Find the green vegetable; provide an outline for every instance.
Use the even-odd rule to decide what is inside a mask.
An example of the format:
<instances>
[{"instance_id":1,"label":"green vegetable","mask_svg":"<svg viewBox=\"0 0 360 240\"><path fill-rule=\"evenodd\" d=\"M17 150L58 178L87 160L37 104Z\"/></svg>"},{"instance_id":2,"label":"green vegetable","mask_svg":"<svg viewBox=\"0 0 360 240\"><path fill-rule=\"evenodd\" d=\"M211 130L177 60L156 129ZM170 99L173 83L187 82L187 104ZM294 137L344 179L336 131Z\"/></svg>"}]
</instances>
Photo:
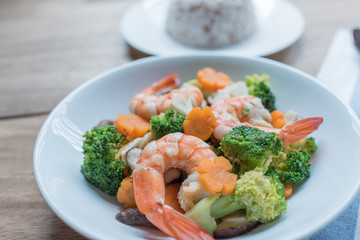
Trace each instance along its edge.
<instances>
[{"instance_id":1,"label":"green vegetable","mask_svg":"<svg viewBox=\"0 0 360 240\"><path fill-rule=\"evenodd\" d=\"M242 110L243 114L245 114L245 115L249 114L250 110L251 109L246 109L248 108Z\"/></svg>"},{"instance_id":2,"label":"green vegetable","mask_svg":"<svg viewBox=\"0 0 360 240\"><path fill-rule=\"evenodd\" d=\"M223 217L241 209L245 209L245 207L244 203L235 196L235 193L227 195L221 197L212 204L210 211L211 209L211 216L215 218L215 219Z\"/></svg>"},{"instance_id":3,"label":"green vegetable","mask_svg":"<svg viewBox=\"0 0 360 240\"><path fill-rule=\"evenodd\" d=\"M272 175L277 177L285 184L293 183L298 184L302 182L310 176L310 166L311 166L309 162L311 158L311 154L317 150L317 146L314 138L310 137L301 140L289 146L285 147L283 152L280 152L278 157L274 157L271 162L268 170L267 175Z\"/></svg>"},{"instance_id":4,"label":"green vegetable","mask_svg":"<svg viewBox=\"0 0 360 240\"><path fill-rule=\"evenodd\" d=\"M212 195L205 198L200 201L191 209L187 212L184 214L196 222L202 227L210 234L212 235L217 226L216 222L214 218L210 216L210 207L213 203L219 196L215 195Z\"/></svg>"},{"instance_id":5,"label":"green vegetable","mask_svg":"<svg viewBox=\"0 0 360 240\"><path fill-rule=\"evenodd\" d=\"M285 191L283 185L276 177L270 176L266 176L261 168L257 168L243 174L237 182L237 185L234 193L229 195L223 196L216 200L211 206L211 215L216 219L230 214L241 209L245 209L247 218L250 221L259 221L263 223L269 222L275 219L287 210L287 203L284 194Z\"/></svg>"},{"instance_id":6,"label":"green vegetable","mask_svg":"<svg viewBox=\"0 0 360 240\"><path fill-rule=\"evenodd\" d=\"M299 152L295 151L288 153L281 153L278 158L274 158L270 165L268 172L267 170L267 175L276 176L285 184L294 183L300 183L310 176L310 166L309 161L311 156L308 152L304 151Z\"/></svg>"},{"instance_id":7,"label":"green vegetable","mask_svg":"<svg viewBox=\"0 0 360 240\"><path fill-rule=\"evenodd\" d=\"M275 106L275 96L272 92L270 88L269 81L269 76L265 74L264 74L260 76L256 74L252 76L246 76L245 81L246 84L248 88L249 94L252 95L261 99L263 104L265 108L269 110L270 112L276 109Z\"/></svg>"},{"instance_id":8,"label":"green vegetable","mask_svg":"<svg viewBox=\"0 0 360 240\"><path fill-rule=\"evenodd\" d=\"M305 138L291 145L286 147L284 150L286 152L299 151L303 150L306 151L311 154L315 153L317 149L317 146L315 142L315 139L311 137L307 138Z\"/></svg>"},{"instance_id":9,"label":"green vegetable","mask_svg":"<svg viewBox=\"0 0 360 240\"><path fill-rule=\"evenodd\" d=\"M185 119L185 116L178 114L175 110L171 109L170 109L165 112L166 113L161 113L160 115L156 115L152 117L151 116L150 125L151 125L150 130L155 140L159 139L164 136L170 133L181 132L183 132L183 123Z\"/></svg>"},{"instance_id":10,"label":"green vegetable","mask_svg":"<svg viewBox=\"0 0 360 240\"><path fill-rule=\"evenodd\" d=\"M262 167L266 159L267 159L271 156L277 156L280 151L282 150L283 146L280 136L274 133L270 133L263 131L259 129L246 126L241 126L235 128L231 131L221 140L220 145L220 150L224 153L225 157L229 158L234 157L239 160L241 165L240 169L247 170L251 170L257 167Z\"/></svg>"},{"instance_id":11,"label":"green vegetable","mask_svg":"<svg viewBox=\"0 0 360 240\"><path fill-rule=\"evenodd\" d=\"M119 188L124 177L124 173L127 166L126 162L119 160L121 159L114 159L118 151L127 141L125 137L116 130L114 126L105 125L100 128L94 128L90 131L86 132L83 137L85 138L83 146L84 161L81 167L81 173L85 176L86 180L101 190L111 195L116 195L118 188Z\"/></svg>"}]
</instances>

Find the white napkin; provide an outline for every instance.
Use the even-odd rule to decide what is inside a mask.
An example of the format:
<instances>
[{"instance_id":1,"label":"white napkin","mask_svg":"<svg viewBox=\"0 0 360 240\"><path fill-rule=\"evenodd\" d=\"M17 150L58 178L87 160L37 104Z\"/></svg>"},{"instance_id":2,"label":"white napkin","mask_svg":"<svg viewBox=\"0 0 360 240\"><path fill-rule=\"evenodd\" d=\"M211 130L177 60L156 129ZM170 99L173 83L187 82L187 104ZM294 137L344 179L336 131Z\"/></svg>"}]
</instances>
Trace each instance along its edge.
<instances>
[{"instance_id":1,"label":"white napkin","mask_svg":"<svg viewBox=\"0 0 360 240\"><path fill-rule=\"evenodd\" d=\"M360 102L360 82L360 53L355 46L351 30L346 29L342 29L337 31L324 62L318 74L317 79L324 84L347 103L350 104L353 98L357 98L357 102Z\"/></svg>"}]
</instances>

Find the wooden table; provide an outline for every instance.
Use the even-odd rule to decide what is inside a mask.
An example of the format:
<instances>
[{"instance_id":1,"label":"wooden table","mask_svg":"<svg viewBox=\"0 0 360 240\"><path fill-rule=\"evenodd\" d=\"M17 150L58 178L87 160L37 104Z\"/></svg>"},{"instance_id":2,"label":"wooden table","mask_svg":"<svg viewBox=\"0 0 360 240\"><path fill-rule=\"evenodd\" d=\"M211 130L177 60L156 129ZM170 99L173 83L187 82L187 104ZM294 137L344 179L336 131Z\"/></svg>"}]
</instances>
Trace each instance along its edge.
<instances>
[{"instance_id":1,"label":"wooden table","mask_svg":"<svg viewBox=\"0 0 360 240\"><path fill-rule=\"evenodd\" d=\"M12 0L10 1L0 1L0 239L42 239L46 238L65 239L79 239L83 238L60 220L50 209L40 194L33 175L32 154L38 131L53 107L72 90L92 77L110 68L131 61L130 52L119 33L118 27L120 18L128 8L134 4L134 0L69 0L65 1L49 0ZM293 66L312 75L316 76L335 33L340 28L350 28L360 25L360 0L291 0L304 14L306 21L306 29L302 38L291 47L279 53L269 57Z\"/></svg>"}]
</instances>

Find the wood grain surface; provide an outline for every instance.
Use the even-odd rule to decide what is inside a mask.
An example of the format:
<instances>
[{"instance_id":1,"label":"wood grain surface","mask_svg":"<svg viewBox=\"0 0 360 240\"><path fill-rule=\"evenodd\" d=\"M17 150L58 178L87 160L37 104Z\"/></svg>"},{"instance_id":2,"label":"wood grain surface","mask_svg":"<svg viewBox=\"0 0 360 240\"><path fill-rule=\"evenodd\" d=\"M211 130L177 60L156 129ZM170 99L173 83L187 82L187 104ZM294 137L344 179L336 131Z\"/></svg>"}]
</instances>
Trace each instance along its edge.
<instances>
[{"instance_id":1,"label":"wood grain surface","mask_svg":"<svg viewBox=\"0 0 360 240\"><path fill-rule=\"evenodd\" d=\"M110 68L144 55L128 47L119 33L119 21L126 10L137 2L132 0L32 0L1 0L0 5L0 217L0 239L79 239L83 238L60 220L49 208L39 192L33 173L32 157L34 144L39 130L48 114L61 99L78 86L98 74ZM351 28L360 25L360 0L291 0L303 13L306 20L306 27L303 37L291 47L269 57L293 66L312 75L316 76L335 33L340 28Z\"/></svg>"}]
</instances>

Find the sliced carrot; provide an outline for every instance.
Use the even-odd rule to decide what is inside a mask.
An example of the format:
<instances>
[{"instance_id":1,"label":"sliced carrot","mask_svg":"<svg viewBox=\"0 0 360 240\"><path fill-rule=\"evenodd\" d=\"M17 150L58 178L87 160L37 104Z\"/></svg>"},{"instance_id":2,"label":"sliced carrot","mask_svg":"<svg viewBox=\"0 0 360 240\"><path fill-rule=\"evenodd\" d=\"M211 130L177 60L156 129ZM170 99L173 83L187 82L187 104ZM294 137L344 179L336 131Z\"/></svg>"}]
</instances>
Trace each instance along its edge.
<instances>
[{"instance_id":1,"label":"sliced carrot","mask_svg":"<svg viewBox=\"0 0 360 240\"><path fill-rule=\"evenodd\" d=\"M278 118L283 119L284 117L284 113L280 111L276 110L275 110L271 112L271 117L276 119L280 119Z\"/></svg>"},{"instance_id":2,"label":"sliced carrot","mask_svg":"<svg viewBox=\"0 0 360 240\"><path fill-rule=\"evenodd\" d=\"M184 211L181 207L178 200L178 193L180 189L181 184L179 183L173 183L175 184L170 184L165 187L165 201L164 199L165 204L180 212L180 213L184 213Z\"/></svg>"},{"instance_id":3,"label":"sliced carrot","mask_svg":"<svg viewBox=\"0 0 360 240\"><path fill-rule=\"evenodd\" d=\"M199 176L199 180L200 182L207 192L213 195L217 195L221 194L223 186L224 185L213 176L209 173L204 173Z\"/></svg>"},{"instance_id":4,"label":"sliced carrot","mask_svg":"<svg viewBox=\"0 0 360 240\"><path fill-rule=\"evenodd\" d=\"M283 119L277 119L274 121L272 121L272 124L274 128L279 128L279 129L285 126L286 125L286 121Z\"/></svg>"},{"instance_id":5,"label":"sliced carrot","mask_svg":"<svg viewBox=\"0 0 360 240\"><path fill-rule=\"evenodd\" d=\"M197 78L202 87L203 87L208 90L212 91L216 91L224 88L232 83L231 79L225 74L221 72L216 72L214 69L210 68L205 68L200 70L199 70L197 74Z\"/></svg>"},{"instance_id":6,"label":"sliced carrot","mask_svg":"<svg viewBox=\"0 0 360 240\"><path fill-rule=\"evenodd\" d=\"M119 203L124 203L124 207L125 209L132 208L136 208L136 204L134 196L133 185L132 177L128 177L124 179L123 179L117 193L117 198Z\"/></svg>"},{"instance_id":7,"label":"sliced carrot","mask_svg":"<svg viewBox=\"0 0 360 240\"><path fill-rule=\"evenodd\" d=\"M285 192L285 198L286 200L290 198L292 196L293 188L292 190L292 185L290 184L286 184L285 186L284 184Z\"/></svg>"},{"instance_id":8,"label":"sliced carrot","mask_svg":"<svg viewBox=\"0 0 360 240\"><path fill-rule=\"evenodd\" d=\"M229 172L232 168L231 164L226 158L222 157L217 157L213 162L209 159L205 159L200 162L197 167L197 171L200 173L199 180L202 185L208 193L215 195L221 194L225 195L229 194L233 192L236 186L237 175Z\"/></svg>"},{"instance_id":9,"label":"sliced carrot","mask_svg":"<svg viewBox=\"0 0 360 240\"><path fill-rule=\"evenodd\" d=\"M138 137L142 137L149 131L150 127L150 123L146 120L137 115L133 114L123 115L125 114L119 114L114 124L117 130L122 134L127 136Z\"/></svg>"},{"instance_id":10,"label":"sliced carrot","mask_svg":"<svg viewBox=\"0 0 360 240\"><path fill-rule=\"evenodd\" d=\"M213 126L215 122L215 117L213 113L209 107L205 107L202 111L200 107L197 107L192 109L186 117L186 119L183 123L184 134L191 135L198 137L203 140L205 141L206 140L210 137L214 130Z\"/></svg>"},{"instance_id":11,"label":"sliced carrot","mask_svg":"<svg viewBox=\"0 0 360 240\"><path fill-rule=\"evenodd\" d=\"M286 121L284 120L284 116L285 116L283 112L276 110L275 110L271 112L271 116L272 120L271 123L274 128L281 128L285 126L286 125Z\"/></svg>"}]
</instances>

